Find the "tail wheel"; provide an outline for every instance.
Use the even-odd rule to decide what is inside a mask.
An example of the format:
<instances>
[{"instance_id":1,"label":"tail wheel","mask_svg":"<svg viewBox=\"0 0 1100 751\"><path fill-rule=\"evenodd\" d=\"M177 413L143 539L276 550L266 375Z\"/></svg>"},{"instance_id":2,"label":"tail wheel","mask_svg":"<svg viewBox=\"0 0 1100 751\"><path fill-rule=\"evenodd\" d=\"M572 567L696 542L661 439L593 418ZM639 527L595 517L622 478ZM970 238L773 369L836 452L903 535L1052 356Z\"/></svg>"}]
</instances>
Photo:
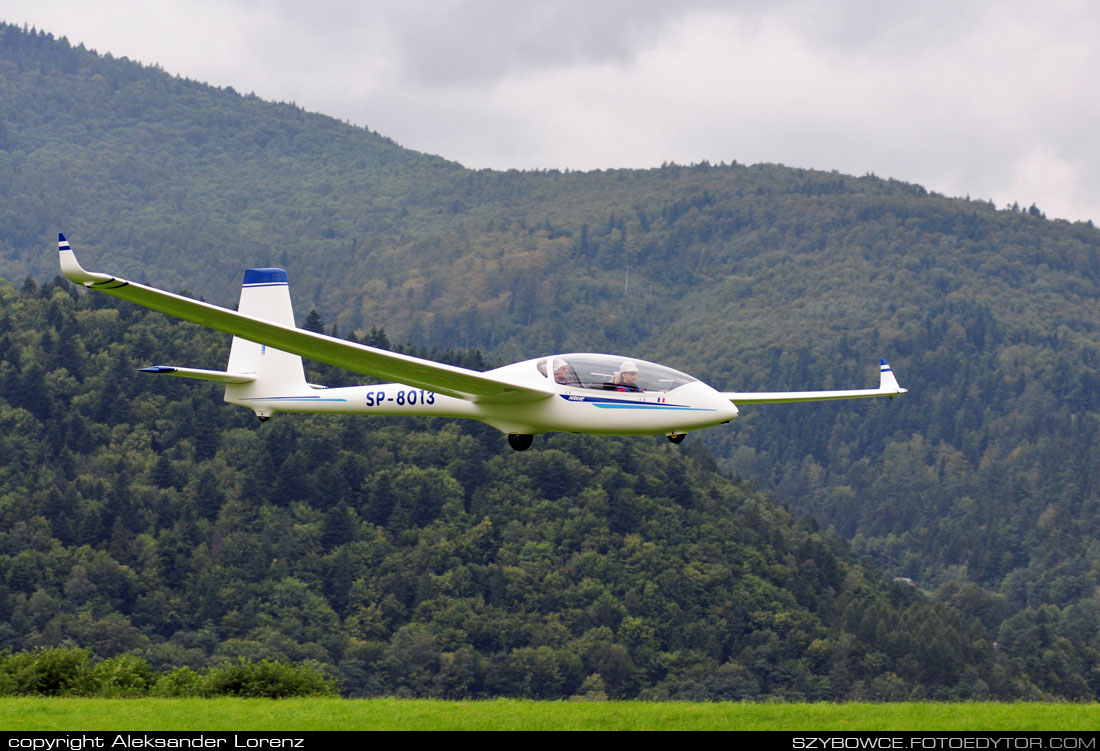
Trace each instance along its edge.
<instances>
[{"instance_id":1,"label":"tail wheel","mask_svg":"<svg viewBox=\"0 0 1100 751\"><path fill-rule=\"evenodd\" d=\"M517 451L523 451L529 448L532 444L533 440L533 436L529 434L508 434L508 442L511 448Z\"/></svg>"},{"instance_id":2,"label":"tail wheel","mask_svg":"<svg viewBox=\"0 0 1100 751\"><path fill-rule=\"evenodd\" d=\"M674 444L678 444L682 442L686 436L686 433L674 433L668 435L668 440Z\"/></svg>"}]
</instances>

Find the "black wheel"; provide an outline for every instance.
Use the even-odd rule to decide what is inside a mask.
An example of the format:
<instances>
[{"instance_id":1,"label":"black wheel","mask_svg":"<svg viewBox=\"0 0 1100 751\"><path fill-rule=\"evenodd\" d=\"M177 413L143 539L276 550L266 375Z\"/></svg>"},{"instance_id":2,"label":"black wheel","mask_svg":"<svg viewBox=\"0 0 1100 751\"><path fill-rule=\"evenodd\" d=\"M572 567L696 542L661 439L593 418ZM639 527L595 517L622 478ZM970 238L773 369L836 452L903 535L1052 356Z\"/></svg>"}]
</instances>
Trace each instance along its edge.
<instances>
[{"instance_id":1,"label":"black wheel","mask_svg":"<svg viewBox=\"0 0 1100 751\"><path fill-rule=\"evenodd\" d=\"M271 419L270 416L258 416L259 421L264 422L266 422Z\"/></svg>"},{"instance_id":2,"label":"black wheel","mask_svg":"<svg viewBox=\"0 0 1100 751\"><path fill-rule=\"evenodd\" d=\"M685 432L678 434L670 434L667 436L669 441L674 444L678 444L682 442L686 436Z\"/></svg>"},{"instance_id":3,"label":"black wheel","mask_svg":"<svg viewBox=\"0 0 1100 751\"><path fill-rule=\"evenodd\" d=\"M528 434L508 434L508 442L512 449L516 451L523 451L529 448L532 444L533 440L533 436Z\"/></svg>"}]
</instances>

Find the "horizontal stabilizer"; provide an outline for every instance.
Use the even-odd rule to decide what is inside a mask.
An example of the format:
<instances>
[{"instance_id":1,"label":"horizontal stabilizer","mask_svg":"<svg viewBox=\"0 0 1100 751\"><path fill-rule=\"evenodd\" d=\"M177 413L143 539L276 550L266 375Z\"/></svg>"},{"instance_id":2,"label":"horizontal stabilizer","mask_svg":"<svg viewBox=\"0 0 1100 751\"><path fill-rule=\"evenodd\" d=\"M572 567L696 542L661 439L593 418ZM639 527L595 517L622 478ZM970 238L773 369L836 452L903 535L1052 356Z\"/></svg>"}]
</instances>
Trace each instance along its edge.
<instances>
[{"instance_id":1,"label":"horizontal stabilizer","mask_svg":"<svg viewBox=\"0 0 1100 751\"><path fill-rule=\"evenodd\" d=\"M189 378L232 384L241 384L250 383L256 380L256 374L234 373L228 372L158 365L140 369L140 372L171 375Z\"/></svg>"}]
</instances>

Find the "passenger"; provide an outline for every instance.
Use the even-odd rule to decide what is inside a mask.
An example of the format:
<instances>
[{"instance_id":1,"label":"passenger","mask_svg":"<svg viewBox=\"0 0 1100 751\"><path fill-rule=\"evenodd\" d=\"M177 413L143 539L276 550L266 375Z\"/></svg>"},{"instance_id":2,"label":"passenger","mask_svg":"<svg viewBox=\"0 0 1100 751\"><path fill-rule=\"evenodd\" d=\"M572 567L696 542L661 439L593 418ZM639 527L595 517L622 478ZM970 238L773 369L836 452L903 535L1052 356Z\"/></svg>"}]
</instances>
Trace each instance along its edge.
<instances>
[{"instance_id":1,"label":"passenger","mask_svg":"<svg viewBox=\"0 0 1100 751\"><path fill-rule=\"evenodd\" d=\"M616 375L616 391L633 392L644 392L644 388L637 384L638 372L636 364L632 361L627 360L622 362Z\"/></svg>"},{"instance_id":2,"label":"passenger","mask_svg":"<svg viewBox=\"0 0 1100 751\"><path fill-rule=\"evenodd\" d=\"M569 365L563 360L554 360L554 376L556 383L563 385L572 385L573 383L569 373Z\"/></svg>"}]
</instances>

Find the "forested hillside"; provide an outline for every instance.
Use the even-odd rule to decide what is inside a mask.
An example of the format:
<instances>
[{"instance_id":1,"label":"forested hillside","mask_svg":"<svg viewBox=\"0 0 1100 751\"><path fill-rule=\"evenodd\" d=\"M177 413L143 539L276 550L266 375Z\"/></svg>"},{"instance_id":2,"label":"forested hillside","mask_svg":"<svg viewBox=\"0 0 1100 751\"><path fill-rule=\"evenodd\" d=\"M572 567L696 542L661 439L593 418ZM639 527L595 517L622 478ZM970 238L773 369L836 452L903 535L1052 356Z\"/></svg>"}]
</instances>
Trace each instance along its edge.
<instances>
[{"instance_id":1,"label":"forested hillside","mask_svg":"<svg viewBox=\"0 0 1100 751\"><path fill-rule=\"evenodd\" d=\"M59 283L0 288L0 610L0 649L76 644L103 658L131 652L158 666L200 666L238 657L312 662L337 679L344 693L460 697L494 696L731 699L775 697L816 699L934 697L1090 697L1096 694L1098 608L1092 603L1016 617L1001 625L1001 613L955 609L855 563L842 542L772 504L752 484L722 478L705 450L684 451L661 439L599 439L555 435L524 454L500 450L500 435L477 423L436 420L284 416L262 425L246 411L224 406L214 386L131 374L152 346L172 362L226 356L226 337Z\"/></svg>"},{"instance_id":2,"label":"forested hillside","mask_svg":"<svg viewBox=\"0 0 1100 751\"><path fill-rule=\"evenodd\" d=\"M1003 651L991 658L1008 674L1054 693L1095 696L1092 613L1100 599L1100 466L1096 461L1100 430L1100 232L1090 224L1047 220L1039 207L1000 209L980 200L950 199L898 181L735 162L585 173L471 171L444 159L411 152L369 130L93 53L43 34L0 25L0 274L18 287L28 275L40 285L55 276L54 234L65 231L87 265L233 303L243 266L287 267L299 315L315 307L342 332L379 332L419 348L477 349L503 363L555 351L610 351L660 361L732 391L873 386L878 357L888 357L908 395L888 402L746 407L735 423L690 437L683 450L708 449L727 476L754 481L797 513L811 514L892 576L910 577L969 630L976 619ZM224 419L255 436L253 425L184 389L134 380L129 367L172 358L165 341L147 338L110 377L130 398L100 396L91 417L103 426L147 424L107 415L157 397L163 409L148 424L150 450L164 470L183 460L167 437ZM616 462L639 451L656 467L672 461L694 483L727 482L696 468L698 460L633 442L554 436L535 444L572 458L585 470L553 500L564 514L580 514L602 471L634 473ZM271 430L352 434L393 444L347 449L369 463L421 444L406 432L459 430L481 446L490 465L526 476L540 460L500 455L500 438L481 436L480 429L350 421L334 433L331 422L289 419L270 424ZM46 382L46 395L76 404L98 372L76 377L75 352L59 329L54 359L34 367L38 348L18 354L19 399L47 399L30 384ZM225 352L206 345L176 358L180 364L221 368ZM35 414L49 435L62 434L81 409ZM197 476L186 474L160 490L182 492ZM828 630L841 623L801 602ZM297 507L308 518L329 508L313 502ZM675 487L647 488L638 495L674 495ZM345 504L356 515L367 514L361 497ZM906 686L931 685L897 669ZM746 492L739 479L721 493ZM384 529L382 517L359 517ZM626 556L621 545L600 552Z\"/></svg>"}]
</instances>

